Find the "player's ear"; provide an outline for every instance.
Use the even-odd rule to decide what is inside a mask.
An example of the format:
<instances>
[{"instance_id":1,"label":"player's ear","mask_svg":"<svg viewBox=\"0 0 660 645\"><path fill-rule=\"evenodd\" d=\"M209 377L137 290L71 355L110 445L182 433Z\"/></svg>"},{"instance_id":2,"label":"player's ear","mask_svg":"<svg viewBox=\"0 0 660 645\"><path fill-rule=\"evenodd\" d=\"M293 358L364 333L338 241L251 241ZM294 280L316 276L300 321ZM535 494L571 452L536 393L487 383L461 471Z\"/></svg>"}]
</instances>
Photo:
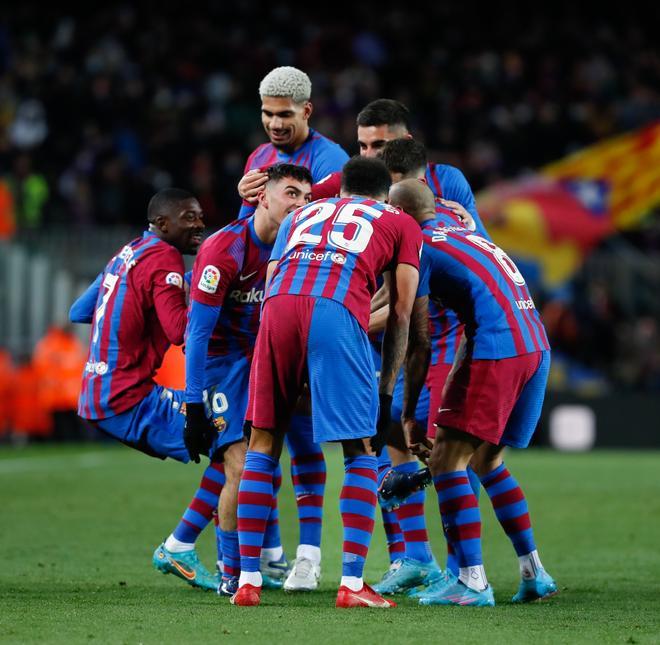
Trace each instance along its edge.
<instances>
[{"instance_id":1,"label":"player's ear","mask_svg":"<svg viewBox=\"0 0 660 645\"><path fill-rule=\"evenodd\" d=\"M257 200L258 204L262 206L263 208L268 209L269 206L265 187L264 186L257 194Z\"/></svg>"},{"instance_id":2,"label":"player's ear","mask_svg":"<svg viewBox=\"0 0 660 645\"><path fill-rule=\"evenodd\" d=\"M309 119L313 111L313 106L311 102L310 101L306 101L303 106L303 117L306 121L307 120Z\"/></svg>"},{"instance_id":3,"label":"player's ear","mask_svg":"<svg viewBox=\"0 0 660 645\"><path fill-rule=\"evenodd\" d=\"M154 218L153 224L156 228L164 233L167 233L169 228L169 219L163 215L161 213Z\"/></svg>"}]
</instances>

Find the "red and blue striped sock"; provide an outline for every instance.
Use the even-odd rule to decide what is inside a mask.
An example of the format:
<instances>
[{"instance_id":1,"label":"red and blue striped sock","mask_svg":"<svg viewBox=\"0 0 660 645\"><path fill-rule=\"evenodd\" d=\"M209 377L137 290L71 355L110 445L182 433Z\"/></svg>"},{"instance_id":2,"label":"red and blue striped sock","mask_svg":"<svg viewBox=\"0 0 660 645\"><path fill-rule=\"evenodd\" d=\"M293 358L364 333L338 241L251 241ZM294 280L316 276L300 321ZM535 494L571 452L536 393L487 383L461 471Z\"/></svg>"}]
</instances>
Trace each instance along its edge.
<instances>
[{"instance_id":1,"label":"red and blue striped sock","mask_svg":"<svg viewBox=\"0 0 660 645\"><path fill-rule=\"evenodd\" d=\"M491 500L496 516L507 535L511 541L518 556L526 555L536 550L526 499L515 478L511 475L504 463L480 479Z\"/></svg>"},{"instance_id":2,"label":"red and blue striped sock","mask_svg":"<svg viewBox=\"0 0 660 645\"><path fill-rule=\"evenodd\" d=\"M222 532L219 525L219 519L217 511L213 515L213 520L215 532L216 539L217 557L217 563L219 564L223 561L222 543Z\"/></svg>"},{"instance_id":3,"label":"red and blue striped sock","mask_svg":"<svg viewBox=\"0 0 660 645\"><path fill-rule=\"evenodd\" d=\"M377 501L377 458L372 456L362 455L358 457L344 459L345 473L344 483L340 496L340 510L342 518L344 539L343 543L342 576L350 576L361 578L363 574L364 565L372 535Z\"/></svg>"},{"instance_id":4,"label":"red and blue striped sock","mask_svg":"<svg viewBox=\"0 0 660 645\"><path fill-rule=\"evenodd\" d=\"M276 548L281 546L281 537L279 523L278 495L282 482L282 473L281 466L278 462L275 470L273 474L273 490L272 505L265 532L263 543L263 548Z\"/></svg>"},{"instance_id":5,"label":"red and blue striped sock","mask_svg":"<svg viewBox=\"0 0 660 645\"><path fill-rule=\"evenodd\" d=\"M228 577L238 577L240 574L240 561L238 531L224 531L220 529L223 552L223 574Z\"/></svg>"},{"instance_id":6,"label":"red and blue striped sock","mask_svg":"<svg viewBox=\"0 0 660 645\"><path fill-rule=\"evenodd\" d=\"M431 562L433 558L426 527L424 510L425 496L425 488L409 496L395 512L402 531L405 544L405 557L425 563ZM405 473L414 473L419 469L418 462L407 462L394 467L394 471Z\"/></svg>"},{"instance_id":7,"label":"red and blue striped sock","mask_svg":"<svg viewBox=\"0 0 660 645\"><path fill-rule=\"evenodd\" d=\"M481 536L481 523L478 502L471 488L468 476L465 470L435 475L433 479L436 488L445 536L453 549L459 569L473 566L482 565Z\"/></svg>"},{"instance_id":8,"label":"red and blue striped sock","mask_svg":"<svg viewBox=\"0 0 660 645\"><path fill-rule=\"evenodd\" d=\"M246 456L244 469L239 486L238 499L238 531L241 572L258 572L260 568L260 556L267 524L273 505L273 478L278 462L268 455L248 450Z\"/></svg>"},{"instance_id":9,"label":"red and blue striped sock","mask_svg":"<svg viewBox=\"0 0 660 645\"><path fill-rule=\"evenodd\" d=\"M397 518L396 511L388 511L381 507L381 512L390 561L390 564L403 557L405 553L405 545L402 531ZM378 485L380 485L385 475L392 467L390 459L386 449L383 449L378 459Z\"/></svg>"},{"instance_id":10,"label":"red and blue striped sock","mask_svg":"<svg viewBox=\"0 0 660 645\"><path fill-rule=\"evenodd\" d=\"M459 566L457 560L450 542L447 540L447 555L446 568L457 576L459 575ZM479 477L469 465L466 470L472 490L477 500L479 500L480 495L481 483Z\"/></svg>"},{"instance_id":11,"label":"red and blue striped sock","mask_svg":"<svg viewBox=\"0 0 660 645\"><path fill-rule=\"evenodd\" d=\"M294 415L291 420L290 432L286 435L287 444L291 457L291 473L298 511L300 536L299 544L311 545L320 548L321 541L323 504L326 480L326 465L321 446L313 440L312 418L305 415Z\"/></svg>"},{"instance_id":12,"label":"red and blue striped sock","mask_svg":"<svg viewBox=\"0 0 660 645\"><path fill-rule=\"evenodd\" d=\"M179 523L173 532L174 538L185 543L194 543L203 529L208 525L217 509L219 497L226 480L224 470L224 463L211 463L205 470L199 487Z\"/></svg>"}]
</instances>

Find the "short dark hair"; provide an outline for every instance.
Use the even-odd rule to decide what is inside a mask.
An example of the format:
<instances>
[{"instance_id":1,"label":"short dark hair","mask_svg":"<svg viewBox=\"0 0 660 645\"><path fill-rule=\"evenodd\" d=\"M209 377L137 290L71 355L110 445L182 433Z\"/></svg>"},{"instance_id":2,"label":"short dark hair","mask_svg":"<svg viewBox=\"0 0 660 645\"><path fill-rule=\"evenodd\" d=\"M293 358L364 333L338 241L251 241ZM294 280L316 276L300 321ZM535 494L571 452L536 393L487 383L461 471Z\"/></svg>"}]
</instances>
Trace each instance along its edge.
<instances>
[{"instance_id":1,"label":"short dark hair","mask_svg":"<svg viewBox=\"0 0 660 645\"><path fill-rule=\"evenodd\" d=\"M425 147L422 143L413 139L394 139L386 143L380 155L389 172L401 173L404 177L408 176L421 169L426 167L427 163L427 155Z\"/></svg>"},{"instance_id":2,"label":"short dark hair","mask_svg":"<svg viewBox=\"0 0 660 645\"><path fill-rule=\"evenodd\" d=\"M196 199L194 195L188 191L177 188L167 188L158 192L150 199L147 210L147 220L153 224L159 215L164 215L176 205L182 201L192 199Z\"/></svg>"},{"instance_id":3,"label":"short dark hair","mask_svg":"<svg viewBox=\"0 0 660 645\"><path fill-rule=\"evenodd\" d=\"M285 178L291 178L298 181L309 183L310 185L314 183L312 175L309 169L303 166L286 163L279 163L271 166L266 169L268 176L268 181L278 181Z\"/></svg>"},{"instance_id":4,"label":"short dark hair","mask_svg":"<svg viewBox=\"0 0 660 645\"><path fill-rule=\"evenodd\" d=\"M391 126L403 125L408 130L410 130L410 114L408 108L403 104L395 100L382 98L373 101L363 108L359 113L357 117L357 125L362 127L386 125Z\"/></svg>"},{"instance_id":5,"label":"short dark hair","mask_svg":"<svg viewBox=\"0 0 660 645\"><path fill-rule=\"evenodd\" d=\"M372 197L378 197L388 192L392 182L389 172L381 159L355 156L343 166L341 187L343 192L356 195L362 195Z\"/></svg>"}]
</instances>

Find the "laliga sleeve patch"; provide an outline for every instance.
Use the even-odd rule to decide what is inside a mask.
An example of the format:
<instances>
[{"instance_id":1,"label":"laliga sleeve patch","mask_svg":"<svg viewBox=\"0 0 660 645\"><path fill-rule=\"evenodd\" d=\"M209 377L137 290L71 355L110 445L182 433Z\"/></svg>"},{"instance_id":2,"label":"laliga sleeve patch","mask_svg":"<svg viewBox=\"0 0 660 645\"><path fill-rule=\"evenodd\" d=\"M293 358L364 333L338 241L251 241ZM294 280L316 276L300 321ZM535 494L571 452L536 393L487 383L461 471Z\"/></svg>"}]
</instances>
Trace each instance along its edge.
<instances>
[{"instance_id":1,"label":"laliga sleeve patch","mask_svg":"<svg viewBox=\"0 0 660 645\"><path fill-rule=\"evenodd\" d=\"M183 279L182 275L176 272L171 272L166 275L165 281L167 285L173 285L177 287L182 288L183 284Z\"/></svg>"},{"instance_id":2,"label":"laliga sleeve patch","mask_svg":"<svg viewBox=\"0 0 660 645\"><path fill-rule=\"evenodd\" d=\"M197 287L202 291L211 294L216 293L220 279L220 272L218 268L212 265L206 265L203 270Z\"/></svg>"}]
</instances>

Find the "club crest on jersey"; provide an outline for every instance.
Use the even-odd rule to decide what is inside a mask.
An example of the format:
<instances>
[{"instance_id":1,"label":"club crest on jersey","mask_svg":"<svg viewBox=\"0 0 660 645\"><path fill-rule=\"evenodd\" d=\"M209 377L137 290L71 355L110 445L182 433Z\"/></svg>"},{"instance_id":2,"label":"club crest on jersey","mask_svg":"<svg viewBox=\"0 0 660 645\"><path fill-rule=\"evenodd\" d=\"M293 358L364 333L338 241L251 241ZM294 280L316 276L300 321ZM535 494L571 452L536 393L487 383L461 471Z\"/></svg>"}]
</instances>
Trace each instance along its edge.
<instances>
[{"instance_id":1,"label":"club crest on jersey","mask_svg":"<svg viewBox=\"0 0 660 645\"><path fill-rule=\"evenodd\" d=\"M216 293L220 279L220 271L214 265L208 265L204 267L197 287L202 291L211 294Z\"/></svg>"},{"instance_id":2,"label":"club crest on jersey","mask_svg":"<svg viewBox=\"0 0 660 645\"><path fill-rule=\"evenodd\" d=\"M220 417L214 417L213 420L213 424L219 433L223 432L226 428L227 427L227 423L224 417L222 416L218 416Z\"/></svg>"},{"instance_id":3,"label":"club crest on jersey","mask_svg":"<svg viewBox=\"0 0 660 645\"><path fill-rule=\"evenodd\" d=\"M183 278L180 273L171 272L167 274L165 280L166 284L176 286L182 289L183 285Z\"/></svg>"}]
</instances>

